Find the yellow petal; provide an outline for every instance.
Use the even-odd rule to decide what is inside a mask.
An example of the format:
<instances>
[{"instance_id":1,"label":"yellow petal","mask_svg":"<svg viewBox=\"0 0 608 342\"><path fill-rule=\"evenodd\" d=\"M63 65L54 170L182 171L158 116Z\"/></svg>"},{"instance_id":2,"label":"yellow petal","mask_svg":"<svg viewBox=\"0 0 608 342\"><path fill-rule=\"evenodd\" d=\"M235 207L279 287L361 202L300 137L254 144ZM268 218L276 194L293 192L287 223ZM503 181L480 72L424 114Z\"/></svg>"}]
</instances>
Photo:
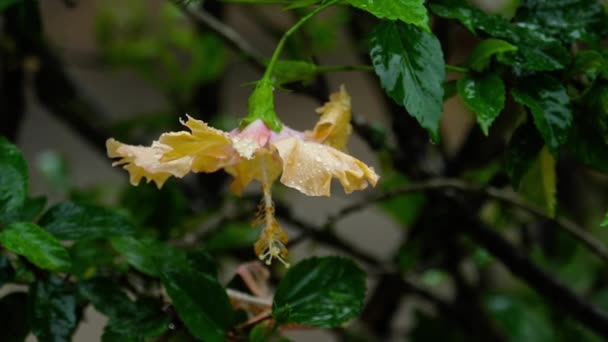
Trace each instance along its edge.
<instances>
[{"instance_id":1,"label":"yellow petal","mask_svg":"<svg viewBox=\"0 0 608 342\"><path fill-rule=\"evenodd\" d=\"M181 178L190 171L192 159L188 157L178 159L168 162L160 162L161 156L171 148L155 142L151 147L127 145L113 139L108 139L106 142L107 153L110 158L122 158L112 164L113 166L120 165L129 172L131 184L138 185L141 179L145 177L148 183L153 180L160 189L165 181L172 175Z\"/></svg>"},{"instance_id":2,"label":"yellow petal","mask_svg":"<svg viewBox=\"0 0 608 342\"><path fill-rule=\"evenodd\" d=\"M277 149L280 156L283 161L283 173L280 180L284 185L294 188L309 196L329 196L332 177L338 178L346 193L351 193L352 191L366 189L368 182L374 187L379 177L372 168L349 155L334 148L317 143L304 141L295 137L277 141L273 144Z\"/></svg>"},{"instance_id":3,"label":"yellow petal","mask_svg":"<svg viewBox=\"0 0 608 342\"><path fill-rule=\"evenodd\" d=\"M190 129L191 133L185 131L165 133L160 137L159 142L172 148L163 154L161 161L166 162L186 157L192 157L192 172L213 172L221 168L232 161L235 156L235 152L232 146L232 142L227 133L208 126L205 122L188 117L188 121L182 123Z\"/></svg>"},{"instance_id":4,"label":"yellow petal","mask_svg":"<svg viewBox=\"0 0 608 342\"><path fill-rule=\"evenodd\" d=\"M350 123L351 119L351 99L343 85L342 85L339 92L334 93L330 95L330 101L325 103L324 105L316 110L321 116L310 135L313 140L326 144L342 151L346 150L347 139L352 132L352 127Z\"/></svg>"},{"instance_id":5,"label":"yellow petal","mask_svg":"<svg viewBox=\"0 0 608 342\"><path fill-rule=\"evenodd\" d=\"M241 159L241 161L233 165L227 166L225 167L225 171L235 177L229 188L237 195L241 195L243 190L251 181L256 180L260 181L262 183L270 184L281 174L281 162L279 157L266 149L259 149L252 159Z\"/></svg>"}]
</instances>

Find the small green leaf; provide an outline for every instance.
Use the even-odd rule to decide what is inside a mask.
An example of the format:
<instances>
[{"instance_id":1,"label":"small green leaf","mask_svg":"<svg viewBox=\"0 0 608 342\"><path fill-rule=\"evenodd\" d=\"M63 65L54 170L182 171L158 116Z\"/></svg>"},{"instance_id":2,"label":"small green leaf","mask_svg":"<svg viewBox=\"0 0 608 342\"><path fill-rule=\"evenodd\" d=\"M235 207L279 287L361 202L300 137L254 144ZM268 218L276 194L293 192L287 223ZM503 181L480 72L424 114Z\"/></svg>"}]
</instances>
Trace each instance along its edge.
<instances>
[{"instance_id":1,"label":"small green leaf","mask_svg":"<svg viewBox=\"0 0 608 342\"><path fill-rule=\"evenodd\" d=\"M604 227L602 228L608 227L608 212L607 212L601 224L600 223L600 227Z\"/></svg>"},{"instance_id":2,"label":"small green leaf","mask_svg":"<svg viewBox=\"0 0 608 342\"><path fill-rule=\"evenodd\" d=\"M537 159L528 171L522 178L519 191L526 199L538 206L545 209L549 216L554 217L556 205L557 179L555 167L555 160L545 146L540 152Z\"/></svg>"},{"instance_id":3,"label":"small green leaf","mask_svg":"<svg viewBox=\"0 0 608 342\"><path fill-rule=\"evenodd\" d=\"M71 341L71 337L78 324L77 305L76 297L69 283L65 283L60 279L56 277L52 277L45 281L39 281L33 284L30 289L31 297L31 321L32 331L39 341L65 342Z\"/></svg>"},{"instance_id":4,"label":"small green leaf","mask_svg":"<svg viewBox=\"0 0 608 342\"><path fill-rule=\"evenodd\" d=\"M497 74L489 74L477 76L466 76L458 81L457 85L459 93L465 103L476 115L477 121L483 132L487 136L491 125L503 109L505 100L505 88L502 80Z\"/></svg>"},{"instance_id":5,"label":"small green leaf","mask_svg":"<svg viewBox=\"0 0 608 342\"><path fill-rule=\"evenodd\" d=\"M28 184L27 165L19 149L5 138L0 136L0 224L7 224L13 222L18 215L16 211L22 207L26 199L28 188Z\"/></svg>"},{"instance_id":6,"label":"small green leaf","mask_svg":"<svg viewBox=\"0 0 608 342\"><path fill-rule=\"evenodd\" d=\"M64 202L50 208L41 218L40 223L45 229L60 239L69 240L108 238L119 236L131 235L135 233L135 228L128 218L111 209L87 204L68 202Z\"/></svg>"},{"instance_id":7,"label":"small green leaf","mask_svg":"<svg viewBox=\"0 0 608 342\"><path fill-rule=\"evenodd\" d=\"M536 159L544 144L542 139L532 122L527 122L516 129L511 138L505 154L505 169L510 178L514 188L518 189L522 178L528 171Z\"/></svg>"},{"instance_id":8,"label":"small green leaf","mask_svg":"<svg viewBox=\"0 0 608 342\"><path fill-rule=\"evenodd\" d=\"M434 35L418 27L397 22L385 21L376 27L372 34L370 53L374 68L386 93L397 103L404 106L412 116L416 118L422 127L426 128L434 142L439 142L439 124L443 108L443 84L445 77L445 64L440 44Z\"/></svg>"},{"instance_id":9,"label":"small green leaf","mask_svg":"<svg viewBox=\"0 0 608 342\"><path fill-rule=\"evenodd\" d=\"M468 60L467 65L473 70L477 71L481 71L485 69L489 66L492 56L512 51L516 51L517 47L503 40L497 39L486 39L479 43L475 48L471 54Z\"/></svg>"},{"instance_id":10,"label":"small green leaf","mask_svg":"<svg viewBox=\"0 0 608 342\"><path fill-rule=\"evenodd\" d=\"M274 94L273 96L274 87L273 83L268 79L264 78L257 83L253 93L250 96L248 102L248 116L243 120L243 124L247 125L256 120L260 119L270 128L275 131L280 131L282 127L282 123L277 116L274 107Z\"/></svg>"},{"instance_id":11,"label":"small green leaf","mask_svg":"<svg viewBox=\"0 0 608 342\"><path fill-rule=\"evenodd\" d=\"M407 24L415 25L427 30L428 32L428 24L429 20L426 8L424 6L424 0L394 0L390 1L382 0L346 0L346 2L357 8L368 12L381 19L395 20L399 20Z\"/></svg>"},{"instance_id":12,"label":"small green leaf","mask_svg":"<svg viewBox=\"0 0 608 342\"><path fill-rule=\"evenodd\" d=\"M557 155L560 147L568 140L569 134L573 124L573 117L570 105L570 99L563 85L556 79L547 75L539 75L532 78L524 79L520 81L520 86L512 91L513 98L519 103L529 108L532 114L536 126L552 154Z\"/></svg>"},{"instance_id":13,"label":"small green leaf","mask_svg":"<svg viewBox=\"0 0 608 342\"><path fill-rule=\"evenodd\" d=\"M2 322L2 329L0 329L0 340L6 342L21 342L25 340L30 331L29 319L27 310L28 306L28 294L21 292L15 292L5 296L0 299L0 322Z\"/></svg>"},{"instance_id":14,"label":"small green leaf","mask_svg":"<svg viewBox=\"0 0 608 342\"><path fill-rule=\"evenodd\" d=\"M225 290L214 277L200 272L194 269L176 265L174 269L165 269L161 274L161 279L166 290L174 305L179 316L193 336L204 341L215 342L225 341L225 333L233 325L233 310Z\"/></svg>"},{"instance_id":15,"label":"small green leaf","mask_svg":"<svg viewBox=\"0 0 608 342\"><path fill-rule=\"evenodd\" d=\"M52 235L37 225L32 223L21 222L9 225L4 231L0 232L0 243L7 249L19 255L23 256L38 267L52 271L66 271L70 269L71 265L70 257L66 248Z\"/></svg>"},{"instance_id":16,"label":"small green leaf","mask_svg":"<svg viewBox=\"0 0 608 342\"><path fill-rule=\"evenodd\" d=\"M339 257L328 257L318 258L314 257L300 262L291 268L279 284L274 297L272 313L279 324L297 323L321 327L334 327L346 322L358 315L362 308L365 295L365 273L351 260Z\"/></svg>"},{"instance_id":17,"label":"small green leaf","mask_svg":"<svg viewBox=\"0 0 608 342\"><path fill-rule=\"evenodd\" d=\"M303 61L280 60L275 64L273 77L275 83L278 86L298 81L305 83L310 83L318 73L317 65Z\"/></svg>"}]
</instances>

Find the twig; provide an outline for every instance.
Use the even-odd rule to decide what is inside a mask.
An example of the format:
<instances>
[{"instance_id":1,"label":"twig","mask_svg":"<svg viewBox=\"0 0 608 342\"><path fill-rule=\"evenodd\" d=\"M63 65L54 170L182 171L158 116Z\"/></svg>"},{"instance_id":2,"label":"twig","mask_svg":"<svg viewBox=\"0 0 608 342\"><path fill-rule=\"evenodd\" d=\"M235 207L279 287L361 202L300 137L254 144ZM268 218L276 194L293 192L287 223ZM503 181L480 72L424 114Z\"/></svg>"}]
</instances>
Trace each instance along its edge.
<instances>
[{"instance_id":1,"label":"twig","mask_svg":"<svg viewBox=\"0 0 608 342\"><path fill-rule=\"evenodd\" d=\"M541 269L509 242L477 220L477 222L465 223L463 231L495 257L501 261L514 275L522 279L541 295L549 299L550 303L562 308L567 313L575 317L582 323L604 337L608 337L608 316L594 306L588 303L557 280L552 277Z\"/></svg>"},{"instance_id":2,"label":"twig","mask_svg":"<svg viewBox=\"0 0 608 342\"><path fill-rule=\"evenodd\" d=\"M236 31L231 27L225 24L207 12L193 8L184 3L178 3L173 1L189 18L197 23L202 25L219 35L234 49L243 54L244 57L255 67L262 71L266 70L266 65L264 61L264 57L246 40Z\"/></svg>"},{"instance_id":3,"label":"twig","mask_svg":"<svg viewBox=\"0 0 608 342\"><path fill-rule=\"evenodd\" d=\"M542 219L552 222L578 240L602 260L608 263L608 248L577 224L565 218L553 218L546 213L541 209L532 205L520 198L493 187L473 185L457 179L432 179L428 181L410 184L361 201L346 207L341 210L327 221L325 227L329 227L349 214L356 212L370 205L388 200L400 195L415 192L420 192L445 189L451 189L464 192L483 195L497 200L501 202L524 210Z\"/></svg>"}]
</instances>

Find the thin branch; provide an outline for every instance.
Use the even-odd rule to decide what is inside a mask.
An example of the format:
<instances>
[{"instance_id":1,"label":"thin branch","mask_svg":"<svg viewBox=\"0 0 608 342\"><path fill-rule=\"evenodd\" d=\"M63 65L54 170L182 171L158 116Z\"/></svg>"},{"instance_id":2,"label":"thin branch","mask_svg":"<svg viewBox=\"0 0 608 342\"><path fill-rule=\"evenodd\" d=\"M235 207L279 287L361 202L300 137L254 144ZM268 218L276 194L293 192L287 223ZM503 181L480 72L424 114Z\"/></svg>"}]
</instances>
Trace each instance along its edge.
<instances>
[{"instance_id":1,"label":"thin branch","mask_svg":"<svg viewBox=\"0 0 608 342\"><path fill-rule=\"evenodd\" d=\"M190 19L214 32L220 36L235 50L243 55L253 66L262 71L266 70L265 58L236 31L230 26L225 24L207 12L194 8L184 3L178 3L174 2Z\"/></svg>"},{"instance_id":2,"label":"thin branch","mask_svg":"<svg viewBox=\"0 0 608 342\"><path fill-rule=\"evenodd\" d=\"M608 249L605 245L588 233L581 227L572 221L565 218L553 218L539 208L518 197L499 189L493 187L473 185L457 179L439 179L435 178L425 182L413 183L403 187L392 190L376 196L371 197L346 207L341 210L327 221L325 227L329 227L335 224L339 220L350 214L358 211L373 204L389 200L397 196L409 193L451 189L463 192L478 194L497 200L501 202L524 210L540 218L554 223L584 245L602 260L608 263Z\"/></svg>"},{"instance_id":3,"label":"thin branch","mask_svg":"<svg viewBox=\"0 0 608 342\"><path fill-rule=\"evenodd\" d=\"M605 338L608 337L608 315L584 300L560 282L552 277L541 269L509 242L477 220L476 222L467 223L463 224L463 231L491 254L502 262L513 274L526 282L529 286L533 288L542 296L547 298L551 304L561 308L565 312L573 316L582 323Z\"/></svg>"}]
</instances>

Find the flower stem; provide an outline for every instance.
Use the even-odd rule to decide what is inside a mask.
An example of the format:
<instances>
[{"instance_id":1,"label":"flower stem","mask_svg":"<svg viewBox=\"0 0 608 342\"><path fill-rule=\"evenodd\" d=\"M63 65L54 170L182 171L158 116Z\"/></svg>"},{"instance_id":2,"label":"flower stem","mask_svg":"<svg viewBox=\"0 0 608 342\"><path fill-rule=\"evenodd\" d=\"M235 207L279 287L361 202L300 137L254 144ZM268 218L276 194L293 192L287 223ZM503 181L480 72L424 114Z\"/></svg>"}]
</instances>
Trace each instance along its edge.
<instances>
[{"instance_id":1,"label":"flower stem","mask_svg":"<svg viewBox=\"0 0 608 342\"><path fill-rule=\"evenodd\" d=\"M445 66L446 71L449 71L461 73L468 73L469 71L467 68L453 65L447 64Z\"/></svg>"},{"instance_id":2,"label":"flower stem","mask_svg":"<svg viewBox=\"0 0 608 342\"><path fill-rule=\"evenodd\" d=\"M295 24L287 31L284 33L276 47L263 76L263 79L268 79L269 81L272 76L274 68L277 62L285 44L288 38L300 28L304 24L313 17L324 10L333 5L337 3L342 0L331 0L321 5L309 13L304 16Z\"/></svg>"},{"instance_id":3,"label":"flower stem","mask_svg":"<svg viewBox=\"0 0 608 342\"><path fill-rule=\"evenodd\" d=\"M334 66L318 66L315 70L322 73L331 72L356 71L363 71L365 72L374 71L374 70L373 66L367 65L336 65Z\"/></svg>"}]
</instances>

